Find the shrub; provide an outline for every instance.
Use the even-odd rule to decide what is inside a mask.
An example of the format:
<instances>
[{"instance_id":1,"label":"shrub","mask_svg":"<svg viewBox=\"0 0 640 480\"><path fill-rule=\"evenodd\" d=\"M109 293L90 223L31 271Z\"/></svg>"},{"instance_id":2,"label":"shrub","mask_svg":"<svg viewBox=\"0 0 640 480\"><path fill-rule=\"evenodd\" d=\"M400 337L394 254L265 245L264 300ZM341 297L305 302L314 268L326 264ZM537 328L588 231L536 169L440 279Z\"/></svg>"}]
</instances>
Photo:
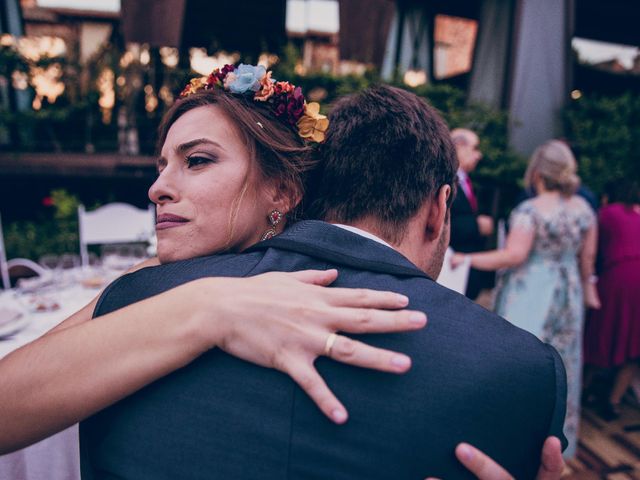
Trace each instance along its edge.
<instances>
[{"instance_id":1,"label":"shrub","mask_svg":"<svg viewBox=\"0 0 640 480\"><path fill-rule=\"evenodd\" d=\"M564 113L564 118L566 135L579 158L579 173L584 183L598 193L605 193L606 188L622 178L640 178L640 95L628 93L616 97L596 96L584 96L570 104Z\"/></svg>"},{"instance_id":2,"label":"shrub","mask_svg":"<svg viewBox=\"0 0 640 480\"><path fill-rule=\"evenodd\" d=\"M77 214L78 198L61 189L51 191L51 198L53 211L51 216L33 221L18 221L8 224L4 228L4 236L7 258L28 258L36 261L45 254L79 253L79 243Z\"/></svg>"}]
</instances>

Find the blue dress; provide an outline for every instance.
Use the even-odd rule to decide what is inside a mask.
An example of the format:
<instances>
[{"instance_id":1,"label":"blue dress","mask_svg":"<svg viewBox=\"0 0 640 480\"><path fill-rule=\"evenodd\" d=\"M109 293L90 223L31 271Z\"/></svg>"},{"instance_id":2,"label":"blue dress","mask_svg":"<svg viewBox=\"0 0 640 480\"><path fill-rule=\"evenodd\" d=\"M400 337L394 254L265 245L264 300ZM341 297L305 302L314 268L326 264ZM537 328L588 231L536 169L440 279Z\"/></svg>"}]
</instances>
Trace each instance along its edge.
<instances>
[{"instance_id":1,"label":"blue dress","mask_svg":"<svg viewBox=\"0 0 640 480\"><path fill-rule=\"evenodd\" d=\"M497 287L496 312L517 326L530 332L556 348L563 360L567 373L568 397L564 433L569 441L569 446L565 452L566 459L575 456L580 415L581 370L582 366L582 332L584 312L582 287L578 263L578 255L587 231L595 221L595 215L586 202L577 196L569 200L562 200L560 206L550 213L542 213L537 210L532 200L524 201L513 210L510 219L510 228L517 228L535 232L535 238L527 260L519 266L508 270L502 274Z\"/></svg>"}]
</instances>

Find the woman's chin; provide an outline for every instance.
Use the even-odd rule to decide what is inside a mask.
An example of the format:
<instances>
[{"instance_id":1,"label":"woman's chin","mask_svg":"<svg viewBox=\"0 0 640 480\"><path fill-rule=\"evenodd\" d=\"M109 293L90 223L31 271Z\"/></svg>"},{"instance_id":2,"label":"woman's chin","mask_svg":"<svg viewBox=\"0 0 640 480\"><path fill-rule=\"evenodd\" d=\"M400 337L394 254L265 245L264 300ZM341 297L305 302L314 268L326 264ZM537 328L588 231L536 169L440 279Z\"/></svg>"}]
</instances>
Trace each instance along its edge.
<instances>
[{"instance_id":1,"label":"woman's chin","mask_svg":"<svg viewBox=\"0 0 640 480\"><path fill-rule=\"evenodd\" d=\"M187 259L193 257L193 255L190 255L184 252L176 251L176 249L162 249L158 247L157 255L158 259L161 264L169 263Z\"/></svg>"}]
</instances>

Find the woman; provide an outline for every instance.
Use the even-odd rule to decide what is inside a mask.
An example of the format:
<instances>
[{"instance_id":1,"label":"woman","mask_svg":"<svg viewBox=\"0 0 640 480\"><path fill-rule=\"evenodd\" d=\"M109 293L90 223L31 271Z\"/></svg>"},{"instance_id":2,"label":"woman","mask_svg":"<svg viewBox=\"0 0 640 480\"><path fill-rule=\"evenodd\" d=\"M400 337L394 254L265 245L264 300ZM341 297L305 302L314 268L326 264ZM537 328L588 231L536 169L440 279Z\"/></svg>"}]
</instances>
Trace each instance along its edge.
<instances>
[{"instance_id":1,"label":"woman","mask_svg":"<svg viewBox=\"0 0 640 480\"><path fill-rule=\"evenodd\" d=\"M0 431L0 450L7 453L62 429L103 408L189 362L207 350L217 346L234 355L258 364L280 369L294 378L334 422L346 422L346 410L327 388L312 363L321 353L351 364L400 373L411 367L409 357L378 349L331 334L335 332L382 332L422 328L427 320L422 312L385 311L405 307L409 300L394 293L321 288L336 279L337 271L276 273L243 279L202 279L89 322L95 301L45 336L0 360L0 409L3 419ZM226 251L237 252L283 228L287 215L293 215L301 197L304 172L310 167L307 147L300 133L319 140L327 121L305 103L300 90L285 82L273 82L261 67L225 67L208 77L213 81L227 80L227 88L206 88L206 81L193 81L185 92L193 92L170 108L160 131L161 156L158 161L159 176L150 190L150 197L157 205L158 260L163 263ZM257 94L266 97L270 90L272 102L253 98ZM303 129L305 119L311 128ZM275 110L284 104L284 112Z\"/></svg>"},{"instance_id":2,"label":"woman","mask_svg":"<svg viewBox=\"0 0 640 480\"><path fill-rule=\"evenodd\" d=\"M590 307L599 308L599 301L592 281L597 237L597 229L594 215L586 202L574 194L579 184L574 156L564 143L553 139L537 148L532 155L525 176L525 184L536 192L536 196L523 202L515 208L510 217L510 231L504 249L468 255L472 267L482 270L508 269L497 286L496 312L518 326L532 333L556 348L564 361L568 379L567 415L564 432L570 442L564 456L569 459L575 454L579 416L583 300ZM452 261L454 266L460 264L467 255L456 254Z\"/></svg>"},{"instance_id":3,"label":"woman","mask_svg":"<svg viewBox=\"0 0 640 480\"><path fill-rule=\"evenodd\" d=\"M585 365L591 370L595 367L618 369L613 386L607 397L603 402L601 415L609 421L619 416L619 406L622 398L639 369L637 364L640 355L640 187L637 182L622 181L618 187L619 201L603 206L599 213L599 262L600 268L597 286L602 303L602 309L591 311L585 327ZM589 380L589 375L585 375L585 385Z\"/></svg>"}]
</instances>

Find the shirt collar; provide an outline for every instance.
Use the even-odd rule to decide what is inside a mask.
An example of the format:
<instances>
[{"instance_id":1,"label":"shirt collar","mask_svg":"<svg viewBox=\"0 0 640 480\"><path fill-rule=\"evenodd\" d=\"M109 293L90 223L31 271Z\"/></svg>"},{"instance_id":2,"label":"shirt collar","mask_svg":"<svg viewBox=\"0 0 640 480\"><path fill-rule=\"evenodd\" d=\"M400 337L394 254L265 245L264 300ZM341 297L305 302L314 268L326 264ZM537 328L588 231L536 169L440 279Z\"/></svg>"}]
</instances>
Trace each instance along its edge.
<instances>
[{"instance_id":1,"label":"shirt collar","mask_svg":"<svg viewBox=\"0 0 640 480\"><path fill-rule=\"evenodd\" d=\"M348 225L340 224L332 224L335 226L351 232L359 235L379 243L395 250L392 246L377 236L371 233L356 227Z\"/></svg>"}]
</instances>

